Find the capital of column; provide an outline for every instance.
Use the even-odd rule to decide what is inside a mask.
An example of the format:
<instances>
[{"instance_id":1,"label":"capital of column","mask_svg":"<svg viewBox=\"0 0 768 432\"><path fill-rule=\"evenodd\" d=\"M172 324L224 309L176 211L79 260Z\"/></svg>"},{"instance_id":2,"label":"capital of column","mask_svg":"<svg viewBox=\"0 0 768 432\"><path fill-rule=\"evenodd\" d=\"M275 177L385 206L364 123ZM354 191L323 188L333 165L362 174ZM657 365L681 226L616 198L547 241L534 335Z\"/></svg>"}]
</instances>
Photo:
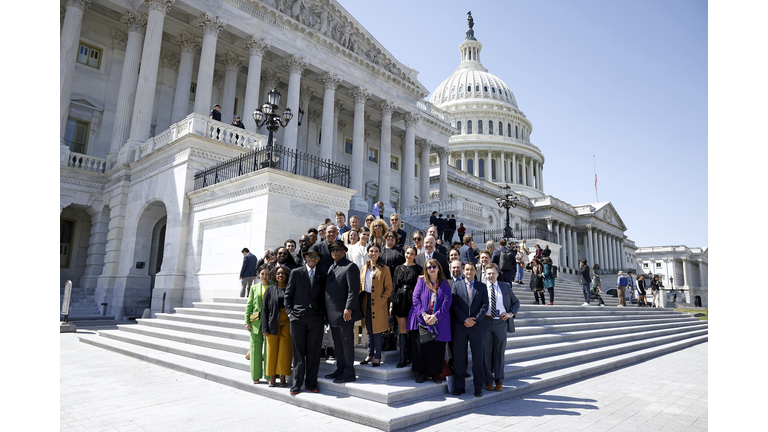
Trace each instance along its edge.
<instances>
[{"instance_id":1,"label":"capital of column","mask_svg":"<svg viewBox=\"0 0 768 432\"><path fill-rule=\"evenodd\" d=\"M226 23L218 16L212 14L208 12L204 12L200 17L198 27L202 30L204 35L212 35L218 38L221 31L226 27ZM160 1L158 0L151 0L154 1Z\"/></svg>"},{"instance_id":2,"label":"capital of column","mask_svg":"<svg viewBox=\"0 0 768 432\"><path fill-rule=\"evenodd\" d=\"M593 225L589 224L587 225L586 226L587 230L591 233L592 231Z\"/></svg>"},{"instance_id":3,"label":"capital of column","mask_svg":"<svg viewBox=\"0 0 768 432\"><path fill-rule=\"evenodd\" d=\"M187 53L195 54L197 50L201 49L201 43L199 39L193 36L186 32L182 32L177 39L177 44L180 48L182 54Z\"/></svg>"},{"instance_id":4,"label":"capital of column","mask_svg":"<svg viewBox=\"0 0 768 432\"><path fill-rule=\"evenodd\" d=\"M66 0L65 5L65 7L75 7L83 11L89 7L91 6L91 0Z\"/></svg>"},{"instance_id":5,"label":"capital of column","mask_svg":"<svg viewBox=\"0 0 768 432\"><path fill-rule=\"evenodd\" d=\"M294 54L290 56L286 59L284 64L288 68L291 73L301 74L307 66L307 62L300 56Z\"/></svg>"},{"instance_id":6,"label":"capital of column","mask_svg":"<svg viewBox=\"0 0 768 432\"><path fill-rule=\"evenodd\" d=\"M338 131L342 132L346 130L347 124L345 120L339 119L338 123L337 124Z\"/></svg>"},{"instance_id":7,"label":"capital of column","mask_svg":"<svg viewBox=\"0 0 768 432\"><path fill-rule=\"evenodd\" d=\"M356 103L365 103L370 97L370 92L366 89L362 87L355 87L351 92L351 94L355 100Z\"/></svg>"},{"instance_id":8,"label":"capital of column","mask_svg":"<svg viewBox=\"0 0 768 432\"><path fill-rule=\"evenodd\" d=\"M414 126L415 127L418 122L419 122L421 118L419 114L415 114L411 112L408 112L403 118L406 127L410 127Z\"/></svg>"},{"instance_id":9,"label":"capital of column","mask_svg":"<svg viewBox=\"0 0 768 432\"><path fill-rule=\"evenodd\" d=\"M162 59L164 67L170 68L174 70L178 70L180 59L179 55L169 51L163 49L162 54Z\"/></svg>"},{"instance_id":10,"label":"capital of column","mask_svg":"<svg viewBox=\"0 0 768 432\"><path fill-rule=\"evenodd\" d=\"M271 87L275 87L280 80L279 74L271 70L267 70L262 74L261 78L266 85L271 91Z\"/></svg>"},{"instance_id":11,"label":"capital of column","mask_svg":"<svg viewBox=\"0 0 768 432\"><path fill-rule=\"evenodd\" d=\"M308 114L309 119L313 122L318 123L321 121L322 113L320 110L314 108L310 108Z\"/></svg>"},{"instance_id":12,"label":"capital of column","mask_svg":"<svg viewBox=\"0 0 768 432\"><path fill-rule=\"evenodd\" d=\"M402 143L405 143L406 137L406 132L404 131L402 131L397 135L399 139L400 139Z\"/></svg>"},{"instance_id":13,"label":"capital of column","mask_svg":"<svg viewBox=\"0 0 768 432\"><path fill-rule=\"evenodd\" d=\"M160 12L166 15L170 10L171 5L176 1L174 0L143 0L149 11L155 10Z\"/></svg>"},{"instance_id":14,"label":"capital of column","mask_svg":"<svg viewBox=\"0 0 768 432\"><path fill-rule=\"evenodd\" d=\"M269 43L267 43L265 39L261 38L256 39L256 36L253 36L245 42L245 46L249 51L250 55L255 55L261 57L263 57L270 47Z\"/></svg>"},{"instance_id":15,"label":"capital of column","mask_svg":"<svg viewBox=\"0 0 768 432\"><path fill-rule=\"evenodd\" d=\"M343 104L340 102L339 101L335 101L334 104L334 114L337 115L338 115L343 108Z\"/></svg>"},{"instance_id":16,"label":"capital of column","mask_svg":"<svg viewBox=\"0 0 768 432\"><path fill-rule=\"evenodd\" d=\"M382 115L387 116L391 116L397 108L397 104L391 101L385 100L379 106L380 109L382 113Z\"/></svg>"},{"instance_id":17,"label":"capital of column","mask_svg":"<svg viewBox=\"0 0 768 432\"><path fill-rule=\"evenodd\" d=\"M325 90L336 90L339 84L341 83L341 79L335 74L328 72L326 72L321 75L319 79L321 83L323 83Z\"/></svg>"},{"instance_id":18,"label":"capital of column","mask_svg":"<svg viewBox=\"0 0 768 432\"><path fill-rule=\"evenodd\" d=\"M228 51L223 57L221 61L223 65L224 64L227 71L233 71L237 72L244 64L244 59L241 57L233 53Z\"/></svg>"},{"instance_id":19,"label":"capital of column","mask_svg":"<svg viewBox=\"0 0 768 432\"><path fill-rule=\"evenodd\" d=\"M431 143L432 147L433 148L435 152L441 160L445 159L448 155L449 153L448 149L444 147L440 147L433 143Z\"/></svg>"},{"instance_id":20,"label":"capital of column","mask_svg":"<svg viewBox=\"0 0 768 432\"><path fill-rule=\"evenodd\" d=\"M415 141L415 145L420 148L422 152L425 151L428 153L430 152L432 144L428 140L424 139L418 139L416 140Z\"/></svg>"},{"instance_id":21,"label":"capital of column","mask_svg":"<svg viewBox=\"0 0 768 432\"><path fill-rule=\"evenodd\" d=\"M112 43L111 45L113 49L124 51L126 50L127 42L127 35L119 30L112 28Z\"/></svg>"},{"instance_id":22,"label":"capital of column","mask_svg":"<svg viewBox=\"0 0 768 432\"><path fill-rule=\"evenodd\" d=\"M124 13L120 20L120 22L126 25L128 32L133 32L142 33L146 30L147 20L147 16L145 13L129 10Z\"/></svg>"}]
</instances>

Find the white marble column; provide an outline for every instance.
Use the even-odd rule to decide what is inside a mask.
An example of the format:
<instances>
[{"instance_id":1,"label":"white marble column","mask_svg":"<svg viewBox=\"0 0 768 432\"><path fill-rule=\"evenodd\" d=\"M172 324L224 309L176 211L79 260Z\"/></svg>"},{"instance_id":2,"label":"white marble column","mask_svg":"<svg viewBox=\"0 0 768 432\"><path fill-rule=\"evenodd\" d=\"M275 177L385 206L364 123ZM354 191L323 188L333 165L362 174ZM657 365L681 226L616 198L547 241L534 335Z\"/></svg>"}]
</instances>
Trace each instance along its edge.
<instances>
[{"instance_id":1,"label":"white marble column","mask_svg":"<svg viewBox=\"0 0 768 432\"><path fill-rule=\"evenodd\" d=\"M176 84L171 120L172 124L180 121L186 117L189 113L189 96L193 72L194 58L196 53L200 48L200 41L195 37L183 31L177 40L181 50L179 69Z\"/></svg>"},{"instance_id":2,"label":"white marble column","mask_svg":"<svg viewBox=\"0 0 768 432\"><path fill-rule=\"evenodd\" d=\"M414 190L415 176L414 170L415 162L415 142L416 132L415 128L420 119L419 114L408 113L403 117L406 128L405 139L403 143L403 165L401 181L401 213L405 207L409 207L414 205L415 194Z\"/></svg>"},{"instance_id":3,"label":"white marble column","mask_svg":"<svg viewBox=\"0 0 768 432\"><path fill-rule=\"evenodd\" d=\"M464 173L468 172L467 168L466 151L467 150L461 150L461 156L462 164L461 171L466 172Z\"/></svg>"},{"instance_id":4,"label":"white marble column","mask_svg":"<svg viewBox=\"0 0 768 432\"><path fill-rule=\"evenodd\" d=\"M379 105L382 115L380 145L380 157L378 183L378 199L384 203L386 207L390 207L391 197L391 164L391 145L392 127L391 123L392 115L398 106L394 102L385 100Z\"/></svg>"},{"instance_id":5,"label":"white marble column","mask_svg":"<svg viewBox=\"0 0 768 432\"><path fill-rule=\"evenodd\" d=\"M534 162L532 158L528 159L530 173L529 182L529 186L535 188L536 184L535 185L536 182L534 174Z\"/></svg>"},{"instance_id":6,"label":"white marble column","mask_svg":"<svg viewBox=\"0 0 768 432\"><path fill-rule=\"evenodd\" d=\"M286 109L290 108L296 118L296 121L291 121L285 128L284 139L282 145L287 148L297 150L298 134L298 123L297 119L298 114L301 85L301 76L307 65L302 56L292 55L285 60L285 65L289 70L288 94L286 101Z\"/></svg>"},{"instance_id":7,"label":"white marble column","mask_svg":"<svg viewBox=\"0 0 768 432\"><path fill-rule=\"evenodd\" d=\"M367 89L361 87L357 87L350 93L355 101L353 124L353 146L352 161L350 165L351 181L350 187L356 191L353 198L356 202L354 208L356 208L361 203L365 203L365 188L363 176L364 172L366 151L365 138L365 104L371 95Z\"/></svg>"},{"instance_id":8,"label":"white marble column","mask_svg":"<svg viewBox=\"0 0 768 432\"><path fill-rule=\"evenodd\" d=\"M429 190L430 192L429 167L430 152L431 144L426 140L417 140L416 144L420 149L421 153L419 175L420 189L419 195L421 204L429 203L430 201Z\"/></svg>"},{"instance_id":9,"label":"white marble column","mask_svg":"<svg viewBox=\"0 0 768 432\"><path fill-rule=\"evenodd\" d=\"M684 258L681 258L683 274L683 280L684 284L680 286L682 286L686 288L690 288L692 285L689 280L688 275L687 266L688 268L688 262L687 258L683 257Z\"/></svg>"},{"instance_id":10,"label":"white marble column","mask_svg":"<svg viewBox=\"0 0 768 432\"><path fill-rule=\"evenodd\" d=\"M270 46L263 38L257 38L253 36L246 41L245 46L249 51L248 75L247 76L243 118L242 120L246 129L255 132L257 131L255 120L253 118L253 113L256 109L260 108L264 101L260 99L259 92L260 88L261 72L263 57L268 50Z\"/></svg>"},{"instance_id":11,"label":"white marble column","mask_svg":"<svg viewBox=\"0 0 768 432\"><path fill-rule=\"evenodd\" d=\"M65 135L75 70L75 65L78 54L81 28L83 15L86 8L90 7L92 0L66 0L65 4L66 10L60 38L60 140L61 152L66 150Z\"/></svg>"},{"instance_id":12,"label":"white marble column","mask_svg":"<svg viewBox=\"0 0 768 432\"><path fill-rule=\"evenodd\" d=\"M92 206L86 210L91 217L91 225L89 243L86 261L86 267L81 282L81 287L85 289L87 294L91 294L96 287L99 275L102 273L106 252L107 236L109 224L109 207L103 206L101 210L97 212Z\"/></svg>"},{"instance_id":13,"label":"white marble column","mask_svg":"<svg viewBox=\"0 0 768 432\"><path fill-rule=\"evenodd\" d=\"M472 174L477 177L481 176L480 175L479 166L479 153L478 149L474 150L473 168L473 172Z\"/></svg>"},{"instance_id":14,"label":"white marble column","mask_svg":"<svg viewBox=\"0 0 768 432\"><path fill-rule=\"evenodd\" d=\"M148 14L145 39L142 51L141 62L128 142L120 151L118 157L118 163L128 163L132 162L135 147L144 143L149 138L158 74L163 29L165 17L175 0L144 0L149 10Z\"/></svg>"},{"instance_id":15,"label":"white marble column","mask_svg":"<svg viewBox=\"0 0 768 432\"><path fill-rule=\"evenodd\" d=\"M588 265L591 269L596 262L596 257L593 239L592 225L587 225L587 244L584 245L588 247L586 259L588 260Z\"/></svg>"},{"instance_id":16,"label":"white marble column","mask_svg":"<svg viewBox=\"0 0 768 432\"><path fill-rule=\"evenodd\" d=\"M572 243L571 230L570 225L565 225L563 229L564 229L565 242L564 245L565 256L564 265L569 268L574 268L573 262Z\"/></svg>"},{"instance_id":17,"label":"white marble column","mask_svg":"<svg viewBox=\"0 0 768 432\"><path fill-rule=\"evenodd\" d=\"M108 166L112 167L116 161L121 147L125 144L129 136L132 112L138 80L139 64L147 20L146 14L134 11L126 11L121 18L121 22L127 25L128 34L118 97L110 147L108 155Z\"/></svg>"},{"instance_id":18,"label":"white marble column","mask_svg":"<svg viewBox=\"0 0 768 432\"><path fill-rule=\"evenodd\" d=\"M244 59L237 55L231 52L227 52L222 58L222 63L225 67L225 73L224 90L221 105L222 123L231 124L236 114L234 111L235 97L238 76L240 68L244 65Z\"/></svg>"},{"instance_id":19,"label":"white marble column","mask_svg":"<svg viewBox=\"0 0 768 432\"><path fill-rule=\"evenodd\" d=\"M197 86L194 107L194 112L201 115L208 117L213 107L211 102L212 96L216 49L219 33L226 27L226 23L218 17L208 12L206 12L201 15L198 25L203 33L203 37L197 81Z\"/></svg>"},{"instance_id":20,"label":"white marble column","mask_svg":"<svg viewBox=\"0 0 768 432\"><path fill-rule=\"evenodd\" d=\"M561 247L559 257L560 257L559 262L559 266L562 268L566 267L566 244L565 229L565 225L561 222L557 222L558 232L558 243Z\"/></svg>"},{"instance_id":21,"label":"white marble column","mask_svg":"<svg viewBox=\"0 0 768 432\"><path fill-rule=\"evenodd\" d=\"M334 116L333 119L333 133L332 131L333 141L332 150L334 153L334 159L336 158L335 153L336 155L335 149L339 142L339 132L343 134L347 126L346 122L340 119L340 113L343 108L343 104L339 101L335 101L333 111ZM343 149L344 143L342 143L342 153Z\"/></svg>"},{"instance_id":22,"label":"white marble column","mask_svg":"<svg viewBox=\"0 0 768 432\"><path fill-rule=\"evenodd\" d=\"M542 162L539 166L539 172L540 188L539 188L542 192L544 191L543 178L543 164Z\"/></svg>"},{"instance_id":23,"label":"white marble column","mask_svg":"<svg viewBox=\"0 0 768 432\"><path fill-rule=\"evenodd\" d=\"M513 184L518 184L519 180L518 177L518 170L516 158L516 153L512 153L512 174L511 178Z\"/></svg>"},{"instance_id":24,"label":"white marble column","mask_svg":"<svg viewBox=\"0 0 768 432\"><path fill-rule=\"evenodd\" d=\"M700 282L699 286L703 288L707 286L708 286L708 284L706 280L706 273L704 269L704 265L705 265L702 259L698 259L698 263Z\"/></svg>"},{"instance_id":25,"label":"white marble column","mask_svg":"<svg viewBox=\"0 0 768 432\"><path fill-rule=\"evenodd\" d=\"M497 168L500 168L499 176L501 180L500 181L500 182L505 183L507 183L507 174L508 168L506 165L505 151L504 153L503 150L500 154L500 166Z\"/></svg>"},{"instance_id":26,"label":"white marble column","mask_svg":"<svg viewBox=\"0 0 768 432\"><path fill-rule=\"evenodd\" d=\"M610 241L611 261L615 269L620 269L618 251L616 238L614 236L610 236Z\"/></svg>"},{"instance_id":27,"label":"white marble column","mask_svg":"<svg viewBox=\"0 0 768 432\"><path fill-rule=\"evenodd\" d=\"M436 150L439 160L439 165L440 169L439 174L439 200L443 201L447 201L449 199L448 194L448 156L449 152L447 148L439 147L432 145L438 149Z\"/></svg>"},{"instance_id":28,"label":"white marble column","mask_svg":"<svg viewBox=\"0 0 768 432\"><path fill-rule=\"evenodd\" d=\"M263 83L263 93L261 98L259 101L259 108L264 103L268 101L268 94L274 89L275 89L280 81L280 76L274 71L270 70L266 70L260 79ZM268 134L264 125L258 130L263 134Z\"/></svg>"},{"instance_id":29,"label":"white marble column","mask_svg":"<svg viewBox=\"0 0 768 432\"><path fill-rule=\"evenodd\" d=\"M312 88L308 85L302 83L301 88L299 102L299 109L304 112L303 124L298 125L298 119L299 111L294 112L295 117L295 121L297 121L298 133L297 146L297 150L304 153L308 153L309 117L308 113L309 109L309 103L313 95Z\"/></svg>"},{"instance_id":30,"label":"white marble column","mask_svg":"<svg viewBox=\"0 0 768 432\"><path fill-rule=\"evenodd\" d=\"M579 259L578 252L578 241L577 228L573 227L571 231L571 247L571 267L575 269L578 268L578 263Z\"/></svg>"},{"instance_id":31,"label":"white marble column","mask_svg":"<svg viewBox=\"0 0 768 432\"><path fill-rule=\"evenodd\" d=\"M334 136L335 125L334 118L335 91L341 81L336 74L326 72L320 76L320 81L324 86L321 133L320 158L326 160L333 160L333 150L335 145Z\"/></svg>"}]
</instances>

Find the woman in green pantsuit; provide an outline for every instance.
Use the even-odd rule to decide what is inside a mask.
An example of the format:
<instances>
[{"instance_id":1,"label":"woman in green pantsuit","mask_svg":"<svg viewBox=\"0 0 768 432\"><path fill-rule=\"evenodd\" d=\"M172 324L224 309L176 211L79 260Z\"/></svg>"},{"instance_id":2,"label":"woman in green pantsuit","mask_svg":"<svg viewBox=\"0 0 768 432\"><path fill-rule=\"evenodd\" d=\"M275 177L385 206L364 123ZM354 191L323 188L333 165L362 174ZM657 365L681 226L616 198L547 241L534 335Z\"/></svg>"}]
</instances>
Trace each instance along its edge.
<instances>
[{"instance_id":1,"label":"woman in green pantsuit","mask_svg":"<svg viewBox=\"0 0 768 432\"><path fill-rule=\"evenodd\" d=\"M263 295L269 285L274 283L270 280L271 272L267 266L263 266L259 270L259 281L251 287L247 304L245 316L246 328L250 333L250 368L252 379L254 384L259 384L260 380L263 376L265 370L263 353L264 337L261 331L261 314L263 306ZM252 320L251 314L258 313L258 319Z\"/></svg>"}]
</instances>

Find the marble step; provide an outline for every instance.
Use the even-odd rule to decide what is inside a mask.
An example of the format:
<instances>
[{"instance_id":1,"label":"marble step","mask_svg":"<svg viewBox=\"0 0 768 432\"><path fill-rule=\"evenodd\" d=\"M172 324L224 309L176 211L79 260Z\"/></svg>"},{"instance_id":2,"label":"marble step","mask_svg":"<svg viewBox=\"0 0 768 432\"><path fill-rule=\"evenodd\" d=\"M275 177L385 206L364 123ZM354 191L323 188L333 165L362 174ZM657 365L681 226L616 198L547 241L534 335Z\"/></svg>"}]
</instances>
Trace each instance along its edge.
<instances>
[{"instance_id":1,"label":"marble step","mask_svg":"<svg viewBox=\"0 0 768 432\"><path fill-rule=\"evenodd\" d=\"M349 396L362 386L358 382L345 384L346 391L326 385L324 378L320 383L321 393L313 394L306 392L291 396L286 388L270 388L265 385L252 385L248 372L187 357L182 357L169 353L95 335L85 334L79 337L82 342L87 343L240 389L387 431L397 430L415 426L434 417L456 413L574 381L642 361L707 341L708 337L704 335L661 344L631 352L580 363L572 366L539 373L522 378L506 379L504 390L500 392L485 392L482 398L473 397L471 390L460 397L454 397L447 394L447 386L430 385L445 388L442 392L413 400L406 400L389 405L363 398Z\"/></svg>"}]
</instances>

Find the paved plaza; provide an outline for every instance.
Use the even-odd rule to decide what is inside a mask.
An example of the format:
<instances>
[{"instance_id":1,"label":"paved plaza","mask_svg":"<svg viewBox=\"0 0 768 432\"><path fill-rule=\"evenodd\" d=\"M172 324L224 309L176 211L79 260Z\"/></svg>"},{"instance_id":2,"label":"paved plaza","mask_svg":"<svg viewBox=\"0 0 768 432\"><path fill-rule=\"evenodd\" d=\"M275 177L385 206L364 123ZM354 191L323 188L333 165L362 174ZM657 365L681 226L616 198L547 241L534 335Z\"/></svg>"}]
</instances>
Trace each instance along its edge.
<instances>
[{"instance_id":1,"label":"paved plaza","mask_svg":"<svg viewBox=\"0 0 768 432\"><path fill-rule=\"evenodd\" d=\"M79 342L75 333L60 334L60 430L65 432L90 431L282 431L297 430L311 425L313 431L371 431L375 429L219 384ZM481 409L435 420L420 425L412 430L444 431L460 430L497 431L501 430L520 431L706 431L708 427L708 342L573 384L489 405ZM96 332L95 328L79 327L78 332Z\"/></svg>"}]
</instances>

